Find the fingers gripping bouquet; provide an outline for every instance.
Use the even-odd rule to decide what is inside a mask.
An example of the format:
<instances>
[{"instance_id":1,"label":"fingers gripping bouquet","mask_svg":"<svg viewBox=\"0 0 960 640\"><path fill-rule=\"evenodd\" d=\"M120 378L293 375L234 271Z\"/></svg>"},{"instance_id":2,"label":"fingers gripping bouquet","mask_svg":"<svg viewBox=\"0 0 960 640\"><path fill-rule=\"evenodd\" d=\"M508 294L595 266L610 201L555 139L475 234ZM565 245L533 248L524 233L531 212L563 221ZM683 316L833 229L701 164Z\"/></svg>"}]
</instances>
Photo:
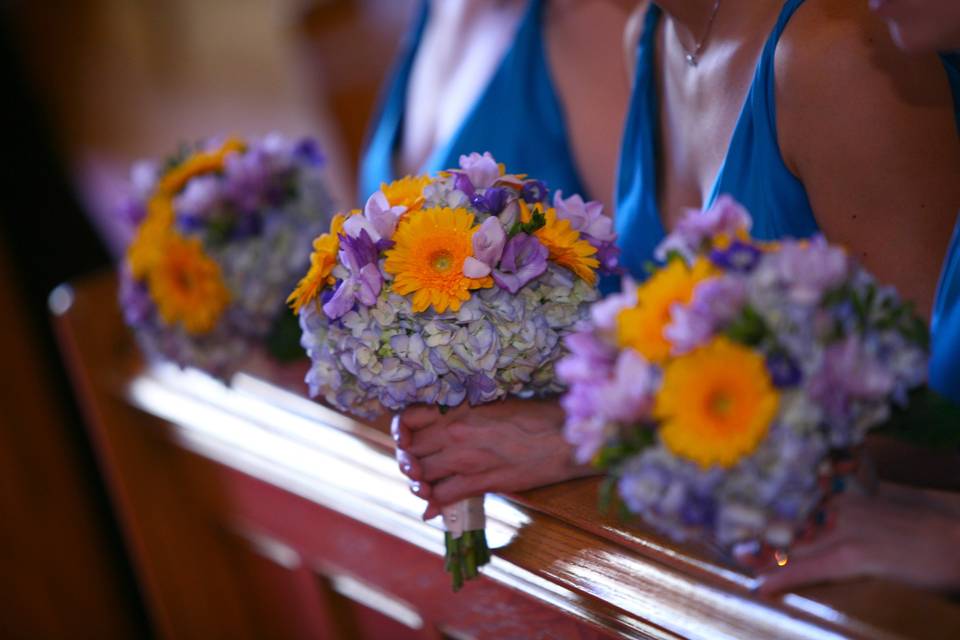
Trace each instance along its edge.
<instances>
[{"instance_id":1,"label":"fingers gripping bouquet","mask_svg":"<svg viewBox=\"0 0 960 640\"><path fill-rule=\"evenodd\" d=\"M832 463L848 454L926 379L926 328L891 288L880 285L841 249L821 239L766 244L749 238L750 216L729 198L721 198L710 211L690 213L658 249L658 259L666 261L640 286L628 283L624 292L594 306L590 328L566 338L572 354L557 365L560 379L571 386L562 402L568 414L565 431L580 461L591 461L608 471L607 490L616 488L627 509L676 540L697 539L727 548L741 542L760 543L772 550L784 550L810 522L839 466Z\"/></svg>"},{"instance_id":2,"label":"fingers gripping bouquet","mask_svg":"<svg viewBox=\"0 0 960 640\"><path fill-rule=\"evenodd\" d=\"M181 151L161 165L148 162L136 164L132 172L132 192L121 213L134 230L121 270L120 303L126 319L147 353L203 369L226 380L256 348L265 347L279 359L302 355L296 321L281 302L309 262L310 239L329 224L332 205L322 175L323 159L312 140L293 142L276 135L246 142L239 140L209 141Z\"/></svg>"},{"instance_id":3,"label":"fingers gripping bouquet","mask_svg":"<svg viewBox=\"0 0 960 640\"><path fill-rule=\"evenodd\" d=\"M499 400L509 395L528 397L561 392L553 367L564 353L562 338L588 315L589 304L597 299L597 271L614 269L617 259L610 219L602 215L600 204L556 193L551 207L544 183L505 172L488 153L460 157L460 166L433 177L405 178L384 187L369 198L364 209L335 217L329 232L315 239L310 271L288 300L300 316L303 345L313 361L307 380L312 396L320 396L335 407L369 419L384 410L397 412L413 404L436 405L442 410L468 402L473 405ZM456 589L490 558L484 535L483 501L479 497L444 509L448 566Z\"/></svg>"}]
</instances>

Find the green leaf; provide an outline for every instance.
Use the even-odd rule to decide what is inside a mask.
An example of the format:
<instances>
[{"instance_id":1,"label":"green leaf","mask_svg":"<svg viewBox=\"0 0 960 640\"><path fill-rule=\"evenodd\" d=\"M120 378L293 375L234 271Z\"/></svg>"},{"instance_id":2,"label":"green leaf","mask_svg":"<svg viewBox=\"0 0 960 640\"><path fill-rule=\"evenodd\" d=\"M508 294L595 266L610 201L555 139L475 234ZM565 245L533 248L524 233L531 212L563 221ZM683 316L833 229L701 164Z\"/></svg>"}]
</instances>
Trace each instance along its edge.
<instances>
[{"instance_id":1,"label":"green leaf","mask_svg":"<svg viewBox=\"0 0 960 640\"><path fill-rule=\"evenodd\" d=\"M300 344L301 330L298 319L289 308L284 307L275 319L266 340L266 347L269 354L279 362L291 362L305 357L305 353Z\"/></svg>"},{"instance_id":2,"label":"green leaf","mask_svg":"<svg viewBox=\"0 0 960 640\"><path fill-rule=\"evenodd\" d=\"M735 319L726 327L725 335L732 340L748 346L757 346L771 333L762 317L748 304Z\"/></svg>"},{"instance_id":3,"label":"green leaf","mask_svg":"<svg viewBox=\"0 0 960 640\"><path fill-rule=\"evenodd\" d=\"M875 432L928 447L950 449L960 447L960 407L928 387L922 387L909 393L908 405L904 408L895 408L889 420Z\"/></svg>"}]
</instances>

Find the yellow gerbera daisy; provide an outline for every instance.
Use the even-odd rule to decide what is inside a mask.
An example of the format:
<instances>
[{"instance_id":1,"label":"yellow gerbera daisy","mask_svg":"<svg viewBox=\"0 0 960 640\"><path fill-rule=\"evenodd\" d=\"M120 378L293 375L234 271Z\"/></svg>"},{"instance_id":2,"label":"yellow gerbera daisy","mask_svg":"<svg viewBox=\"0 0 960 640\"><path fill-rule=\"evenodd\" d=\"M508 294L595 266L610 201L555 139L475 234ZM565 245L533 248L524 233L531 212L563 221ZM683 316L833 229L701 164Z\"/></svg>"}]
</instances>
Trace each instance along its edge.
<instances>
[{"instance_id":1,"label":"yellow gerbera daisy","mask_svg":"<svg viewBox=\"0 0 960 640\"><path fill-rule=\"evenodd\" d=\"M549 259L571 271L590 285L594 285L597 277L595 269L599 267L599 261L594 257L597 252L595 247L581 237L579 231L573 229L569 220L557 218L556 209L548 208L544 213L546 222L544 226L534 232L534 236L549 249ZM531 213L521 204L521 215L529 218ZM534 210L540 210L539 203Z\"/></svg>"},{"instance_id":2,"label":"yellow gerbera daisy","mask_svg":"<svg viewBox=\"0 0 960 640\"><path fill-rule=\"evenodd\" d=\"M408 176L390 183L381 185L381 190L384 194L391 207L396 206L404 206L410 212L421 208L425 199L423 195L424 188L433 182L427 174L423 176Z\"/></svg>"},{"instance_id":3,"label":"yellow gerbera daisy","mask_svg":"<svg viewBox=\"0 0 960 640\"><path fill-rule=\"evenodd\" d=\"M167 236L162 244L163 254L149 275L148 284L151 296L163 321L169 325L180 323L189 334L206 334L213 329L229 303L230 295L222 277L219 265L204 253L199 238L186 238L172 231Z\"/></svg>"},{"instance_id":4,"label":"yellow gerbera daisy","mask_svg":"<svg viewBox=\"0 0 960 640\"><path fill-rule=\"evenodd\" d=\"M339 213L332 219L330 232L317 237L313 242L313 251L310 257L310 267L307 273L287 299L287 304L291 306L295 314L299 315L302 308L314 300L325 287L334 284L335 280L331 273L337 262L337 256L339 249L339 237L346 219L345 214Z\"/></svg>"},{"instance_id":5,"label":"yellow gerbera daisy","mask_svg":"<svg viewBox=\"0 0 960 640\"><path fill-rule=\"evenodd\" d=\"M761 354L721 337L687 355L674 359L665 367L662 385L655 402L654 415L661 422L660 437L665 446L678 455L692 460L704 468L714 465L730 467L754 451L765 436L778 410L779 394L773 385Z\"/></svg>"},{"instance_id":6,"label":"yellow gerbera daisy","mask_svg":"<svg viewBox=\"0 0 960 640\"><path fill-rule=\"evenodd\" d=\"M683 260L674 259L637 288L637 306L620 311L617 318L617 338L620 346L633 348L651 362L660 363L666 360L670 353L671 345L663 333L671 318L670 311L673 304L688 304L698 283L715 275L716 270L710 262L703 258L698 258L691 269Z\"/></svg>"},{"instance_id":7,"label":"yellow gerbera daisy","mask_svg":"<svg viewBox=\"0 0 960 640\"><path fill-rule=\"evenodd\" d=\"M245 147L243 142L234 138L229 138L217 151L195 153L180 164L166 173L161 180L157 192L172 196L178 192L191 178L204 173L219 171L223 169L226 156L231 153L242 151Z\"/></svg>"},{"instance_id":8,"label":"yellow gerbera daisy","mask_svg":"<svg viewBox=\"0 0 960 640\"><path fill-rule=\"evenodd\" d=\"M490 276L476 279L463 276L463 263L472 253L472 238L478 227L474 225L474 216L464 208L427 208L407 217L407 221L398 227L393 239L395 246L386 252L384 271L395 276L391 288L400 295L412 294L412 308L414 312L422 312L432 305L436 312L457 311L470 297L470 290L490 287L494 284Z\"/></svg>"}]
</instances>

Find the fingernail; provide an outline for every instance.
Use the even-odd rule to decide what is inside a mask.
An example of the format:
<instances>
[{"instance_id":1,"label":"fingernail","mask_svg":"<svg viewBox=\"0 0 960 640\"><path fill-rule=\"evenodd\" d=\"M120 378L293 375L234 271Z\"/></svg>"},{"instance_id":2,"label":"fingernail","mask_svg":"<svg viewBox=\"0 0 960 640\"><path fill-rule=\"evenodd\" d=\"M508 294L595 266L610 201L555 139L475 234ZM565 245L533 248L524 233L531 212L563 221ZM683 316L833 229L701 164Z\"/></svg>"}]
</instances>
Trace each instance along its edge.
<instances>
[{"instance_id":1,"label":"fingernail","mask_svg":"<svg viewBox=\"0 0 960 640\"><path fill-rule=\"evenodd\" d=\"M422 486L420 482L415 481L410 483L410 491L415 495L419 497L422 490Z\"/></svg>"},{"instance_id":2,"label":"fingernail","mask_svg":"<svg viewBox=\"0 0 960 640\"><path fill-rule=\"evenodd\" d=\"M412 466L408 463L405 462L400 465L400 470L401 468L402 473L409 476L411 473Z\"/></svg>"}]
</instances>

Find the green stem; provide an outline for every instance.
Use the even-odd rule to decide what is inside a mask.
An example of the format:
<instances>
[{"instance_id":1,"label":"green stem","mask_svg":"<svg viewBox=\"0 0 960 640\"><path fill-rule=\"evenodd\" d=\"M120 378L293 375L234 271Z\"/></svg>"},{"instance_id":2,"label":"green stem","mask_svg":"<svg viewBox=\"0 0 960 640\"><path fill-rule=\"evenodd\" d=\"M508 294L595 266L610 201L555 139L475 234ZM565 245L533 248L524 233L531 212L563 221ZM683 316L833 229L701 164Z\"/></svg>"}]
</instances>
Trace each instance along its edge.
<instances>
[{"instance_id":1,"label":"green stem","mask_svg":"<svg viewBox=\"0 0 960 640\"><path fill-rule=\"evenodd\" d=\"M460 538L454 538L450 532L445 532L445 570L451 574L453 590L458 591L463 585L465 581L475 578L479 575L479 568L489 562L491 557L490 551L486 541L485 532L481 530L463 532Z\"/></svg>"}]
</instances>

